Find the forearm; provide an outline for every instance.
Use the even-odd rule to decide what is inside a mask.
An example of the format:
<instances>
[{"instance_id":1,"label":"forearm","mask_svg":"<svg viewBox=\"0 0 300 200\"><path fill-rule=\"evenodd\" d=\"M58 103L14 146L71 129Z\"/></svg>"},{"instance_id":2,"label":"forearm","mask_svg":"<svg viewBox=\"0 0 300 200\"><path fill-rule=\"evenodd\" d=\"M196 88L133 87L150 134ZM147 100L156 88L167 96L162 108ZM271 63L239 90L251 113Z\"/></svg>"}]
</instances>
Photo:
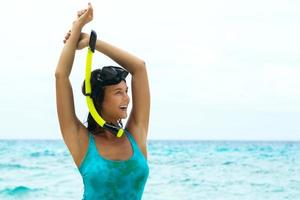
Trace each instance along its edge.
<instances>
[{"instance_id":1,"label":"forearm","mask_svg":"<svg viewBox=\"0 0 300 200\"><path fill-rule=\"evenodd\" d=\"M67 41L64 46L59 59L55 73L55 74L60 76L69 77L72 67L75 56L76 49L77 45L80 35L82 28L82 26L78 24L74 23L72 27L71 32L70 38Z\"/></svg>"},{"instance_id":2,"label":"forearm","mask_svg":"<svg viewBox=\"0 0 300 200\"><path fill-rule=\"evenodd\" d=\"M144 61L131 54L130 53L123 50L108 43L101 40L97 40L96 45L96 50L106 55L123 67L133 75L134 75L135 72L142 69L145 65Z\"/></svg>"}]
</instances>

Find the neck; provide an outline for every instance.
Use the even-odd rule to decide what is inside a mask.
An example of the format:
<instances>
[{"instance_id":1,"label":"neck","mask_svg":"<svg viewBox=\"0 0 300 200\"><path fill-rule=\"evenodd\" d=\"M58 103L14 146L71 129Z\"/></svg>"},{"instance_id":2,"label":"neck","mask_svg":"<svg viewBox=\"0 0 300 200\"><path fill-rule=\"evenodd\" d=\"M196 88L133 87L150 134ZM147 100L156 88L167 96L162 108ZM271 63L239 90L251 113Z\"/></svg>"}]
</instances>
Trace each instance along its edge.
<instances>
[{"instance_id":1,"label":"neck","mask_svg":"<svg viewBox=\"0 0 300 200\"><path fill-rule=\"evenodd\" d=\"M110 132L106 130L103 131L105 132L103 132L99 135L96 137L100 137L108 141L113 141L111 142L118 141L119 141L124 138L124 134L119 138L114 135Z\"/></svg>"}]
</instances>

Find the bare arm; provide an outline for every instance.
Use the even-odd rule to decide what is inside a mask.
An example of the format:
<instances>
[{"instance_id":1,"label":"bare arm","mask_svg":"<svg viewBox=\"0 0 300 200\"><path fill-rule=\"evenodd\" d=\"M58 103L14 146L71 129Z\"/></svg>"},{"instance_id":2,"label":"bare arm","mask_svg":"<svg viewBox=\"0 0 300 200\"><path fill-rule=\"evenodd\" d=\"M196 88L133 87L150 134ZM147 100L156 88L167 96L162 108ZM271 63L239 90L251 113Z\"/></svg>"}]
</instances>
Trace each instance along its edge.
<instances>
[{"instance_id":1,"label":"bare arm","mask_svg":"<svg viewBox=\"0 0 300 200\"><path fill-rule=\"evenodd\" d=\"M78 134L80 127L85 126L77 119L75 112L74 104L73 95L71 84L69 78L71 71L75 55L75 51L79 48L78 46L78 42L80 38L82 27L92 19L92 9L90 3L88 9L83 10L78 13L78 19L73 22L72 30L66 35L65 46L64 46L59 59L55 73L56 81L56 95L57 111L60 127L61 132L64 140L70 151L73 157L77 157L79 150L79 140Z\"/></svg>"},{"instance_id":2,"label":"bare arm","mask_svg":"<svg viewBox=\"0 0 300 200\"><path fill-rule=\"evenodd\" d=\"M72 67L75 55L75 53L77 46L77 42L78 42L82 27L78 24L74 24L68 34L70 34L70 36L68 40L66 42L65 46L64 46L59 59L55 73L56 77L61 77L68 78L71 72ZM72 33L72 34L69 33L73 32Z\"/></svg>"},{"instance_id":3,"label":"bare arm","mask_svg":"<svg viewBox=\"0 0 300 200\"><path fill-rule=\"evenodd\" d=\"M100 40L97 40L96 45L96 50L106 55L130 72L132 76L132 80L131 84L132 88L132 110L129 117L126 127L134 134L138 134L138 136L142 136L142 139L146 140L148 132L149 119L150 111L150 92L147 73L146 66L144 61L129 53L119 48Z\"/></svg>"}]
</instances>

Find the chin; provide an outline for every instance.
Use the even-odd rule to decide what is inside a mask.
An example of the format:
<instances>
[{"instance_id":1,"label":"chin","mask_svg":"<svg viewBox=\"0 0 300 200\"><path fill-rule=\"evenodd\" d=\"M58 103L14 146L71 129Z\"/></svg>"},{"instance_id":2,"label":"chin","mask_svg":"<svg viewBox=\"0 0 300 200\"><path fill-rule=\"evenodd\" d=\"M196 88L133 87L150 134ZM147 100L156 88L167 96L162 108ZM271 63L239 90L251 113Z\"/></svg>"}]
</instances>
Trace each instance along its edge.
<instances>
[{"instance_id":1,"label":"chin","mask_svg":"<svg viewBox=\"0 0 300 200\"><path fill-rule=\"evenodd\" d=\"M127 113L124 117L124 115L120 118L122 119L126 119L127 117Z\"/></svg>"},{"instance_id":2,"label":"chin","mask_svg":"<svg viewBox=\"0 0 300 200\"><path fill-rule=\"evenodd\" d=\"M121 119L126 119L127 117L127 112L126 114L122 113L123 114L120 114L118 118Z\"/></svg>"}]
</instances>

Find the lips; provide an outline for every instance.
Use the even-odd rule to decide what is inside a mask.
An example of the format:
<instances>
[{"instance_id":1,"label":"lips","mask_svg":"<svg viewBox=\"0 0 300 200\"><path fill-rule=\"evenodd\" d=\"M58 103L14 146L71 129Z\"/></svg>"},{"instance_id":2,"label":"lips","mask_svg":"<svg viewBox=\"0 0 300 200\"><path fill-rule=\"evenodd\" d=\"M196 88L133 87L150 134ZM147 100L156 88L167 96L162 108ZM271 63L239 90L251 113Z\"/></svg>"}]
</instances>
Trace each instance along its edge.
<instances>
[{"instance_id":1,"label":"lips","mask_svg":"<svg viewBox=\"0 0 300 200\"><path fill-rule=\"evenodd\" d=\"M120 109L124 111L128 110L127 109L127 106L120 106Z\"/></svg>"}]
</instances>

